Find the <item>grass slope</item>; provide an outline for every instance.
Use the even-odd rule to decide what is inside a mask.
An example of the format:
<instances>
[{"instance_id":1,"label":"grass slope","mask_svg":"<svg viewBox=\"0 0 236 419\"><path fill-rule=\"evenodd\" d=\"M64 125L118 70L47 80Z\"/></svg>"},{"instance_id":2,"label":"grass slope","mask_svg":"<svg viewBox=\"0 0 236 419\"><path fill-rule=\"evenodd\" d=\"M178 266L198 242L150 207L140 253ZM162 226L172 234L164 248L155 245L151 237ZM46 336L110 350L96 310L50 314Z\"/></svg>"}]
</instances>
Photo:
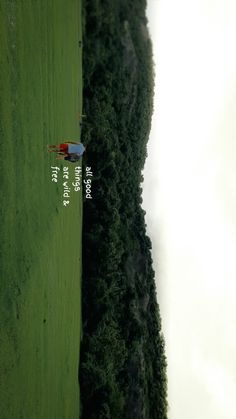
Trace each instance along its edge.
<instances>
[{"instance_id":1,"label":"grass slope","mask_svg":"<svg viewBox=\"0 0 236 419\"><path fill-rule=\"evenodd\" d=\"M81 3L77 0L52 0L48 1L34 0L3 0L0 4L0 151L1 185L0 228L1 232L0 253L0 360L0 419L40 419L79 418L78 362L81 325L81 233L82 199L80 192L74 193L68 208L62 208L62 181L57 184L51 181L51 165L55 165L55 156L46 153L46 144L53 144L67 138L73 140L80 138L77 114L82 108L82 80L81 49L78 44L81 34ZM71 177L74 168L70 167Z\"/></svg>"}]
</instances>

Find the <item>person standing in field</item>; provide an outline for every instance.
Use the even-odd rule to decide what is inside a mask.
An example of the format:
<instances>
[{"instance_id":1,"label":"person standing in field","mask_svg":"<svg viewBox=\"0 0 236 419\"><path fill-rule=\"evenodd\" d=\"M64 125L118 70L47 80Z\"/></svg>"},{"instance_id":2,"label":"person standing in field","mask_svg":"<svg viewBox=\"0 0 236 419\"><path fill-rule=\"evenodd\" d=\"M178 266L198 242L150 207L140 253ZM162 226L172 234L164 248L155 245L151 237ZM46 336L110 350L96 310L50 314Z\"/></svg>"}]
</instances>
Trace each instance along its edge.
<instances>
[{"instance_id":1,"label":"person standing in field","mask_svg":"<svg viewBox=\"0 0 236 419\"><path fill-rule=\"evenodd\" d=\"M48 146L48 151L51 152L61 153L65 156L68 156L73 155L74 157L79 156L77 157L82 157L83 154L86 149L84 145L82 143L72 142L67 142L56 145L52 145Z\"/></svg>"}]
</instances>

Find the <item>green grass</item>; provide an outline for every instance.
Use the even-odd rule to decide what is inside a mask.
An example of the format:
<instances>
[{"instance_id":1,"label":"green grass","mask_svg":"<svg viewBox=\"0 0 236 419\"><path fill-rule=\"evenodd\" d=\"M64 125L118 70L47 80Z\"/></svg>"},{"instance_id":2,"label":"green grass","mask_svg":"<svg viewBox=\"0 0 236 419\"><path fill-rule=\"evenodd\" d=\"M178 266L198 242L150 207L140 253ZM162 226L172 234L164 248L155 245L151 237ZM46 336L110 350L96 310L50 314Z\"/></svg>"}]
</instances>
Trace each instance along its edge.
<instances>
[{"instance_id":1,"label":"green grass","mask_svg":"<svg viewBox=\"0 0 236 419\"><path fill-rule=\"evenodd\" d=\"M0 252L1 287L0 302L0 419L73 419L79 417L79 399L78 370L81 327L81 241L82 197L80 192L71 194L70 205L65 209L62 204L62 180L58 184L51 182L51 165L55 165L55 156L46 152L46 144L55 144L65 139L78 140L80 136L78 113L82 111L82 57L78 42L81 37L81 3L77 0L1 0L0 5L0 150L1 185L0 228L1 233ZM71 163L70 167L71 181L74 169ZM62 170L64 162L59 164Z\"/></svg>"}]
</instances>

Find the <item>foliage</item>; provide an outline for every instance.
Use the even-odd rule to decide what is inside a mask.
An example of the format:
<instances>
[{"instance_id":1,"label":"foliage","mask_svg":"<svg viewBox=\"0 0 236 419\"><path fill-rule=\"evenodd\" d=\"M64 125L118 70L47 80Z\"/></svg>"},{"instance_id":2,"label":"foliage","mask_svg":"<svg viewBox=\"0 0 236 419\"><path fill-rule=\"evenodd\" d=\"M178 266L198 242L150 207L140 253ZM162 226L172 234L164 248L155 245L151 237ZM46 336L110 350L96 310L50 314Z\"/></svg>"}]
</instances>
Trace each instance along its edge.
<instances>
[{"instance_id":1,"label":"foliage","mask_svg":"<svg viewBox=\"0 0 236 419\"><path fill-rule=\"evenodd\" d=\"M82 418L163 419L167 418L167 403L166 362L159 309L156 298L154 272L152 267L151 242L146 234L145 213L141 207L142 200L141 193L142 171L147 153L146 148L149 135L153 105L153 72L152 47L147 28L147 20L145 14L146 0L89 0L84 2L84 112L87 116L83 123L82 137L88 151L83 164L91 167L94 174L92 185L92 200L84 200L83 259L83 337L80 370L81 395L83 408Z\"/></svg>"}]
</instances>

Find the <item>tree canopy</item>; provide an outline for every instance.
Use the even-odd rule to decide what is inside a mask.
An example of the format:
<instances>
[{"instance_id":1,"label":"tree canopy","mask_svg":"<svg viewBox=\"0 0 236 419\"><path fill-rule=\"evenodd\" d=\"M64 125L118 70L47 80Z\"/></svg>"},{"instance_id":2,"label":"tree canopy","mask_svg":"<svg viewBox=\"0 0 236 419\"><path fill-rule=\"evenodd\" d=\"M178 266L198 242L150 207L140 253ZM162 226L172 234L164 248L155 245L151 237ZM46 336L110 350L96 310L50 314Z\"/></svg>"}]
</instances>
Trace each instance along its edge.
<instances>
[{"instance_id":1,"label":"tree canopy","mask_svg":"<svg viewBox=\"0 0 236 419\"><path fill-rule=\"evenodd\" d=\"M146 0L86 0L84 4L83 68L84 74L84 109L85 117L82 130L83 143L88 147L82 165L91 167L94 175L92 181L92 199L87 200L84 194L83 239L83 284L82 288L83 308L83 337L81 350L80 379L82 406L82 418L87 419L142 419L167 419L167 385L165 347L161 327L161 320L156 294L155 277L151 252L151 242L146 232L145 213L142 207L142 171L147 153L147 143L149 136L153 107L154 75L152 53L152 45L147 28Z\"/></svg>"}]
</instances>

